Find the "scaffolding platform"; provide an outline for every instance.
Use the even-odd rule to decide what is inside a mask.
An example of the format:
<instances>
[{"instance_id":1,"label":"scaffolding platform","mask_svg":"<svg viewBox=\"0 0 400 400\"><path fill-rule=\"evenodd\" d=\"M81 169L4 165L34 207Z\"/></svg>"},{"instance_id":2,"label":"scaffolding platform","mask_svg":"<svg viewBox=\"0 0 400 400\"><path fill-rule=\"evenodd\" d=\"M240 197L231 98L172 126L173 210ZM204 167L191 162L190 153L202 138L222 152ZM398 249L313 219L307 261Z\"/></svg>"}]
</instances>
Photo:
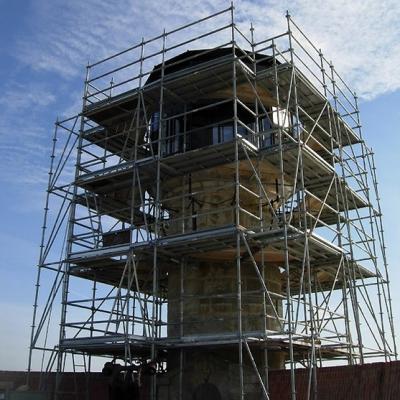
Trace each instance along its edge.
<instances>
[{"instance_id":1,"label":"scaffolding platform","mask_svg":"<svg viewBox=\"0 0 400 400\"><path fill-rule=\"evenodd\" d=\"M329 126L329 117L323 112L324 108L332 114L338 116L338 112L333 107L328 100L303 73L300 69L289 63L285 63L276 67L278 78L278 88L284 105L291 88L293 75L295 75L298 100L301 105L299 112L308 118L311 117L315 119L318 124L313 137L330 149L332 145L331 141L333 138L333 147L336 148L339 144L342 146L350 146L361 142L361 138L357 135L353 129L339 116L335 130L335 136L331 136L332 127ZM261 72L260 78L268 91L273 92L276 88L274 80L275 70L271 69Z\"/></svg>"},{"instance_id":2,"label":"scaffolding platform","mask_svg":"<svg viewBox=\"0 0 400 400\"><path fill-rule=\"evenodd\" d=\"M249 245L253 250L253 257L258 263L263 258L267 265L272 264L283 265L285 257L285 248L282 238L284 234L283 229L278 229L255 233L242 228L233 227L228 227L163 238L151 243L125 244L71 254L68 260L71 266L68 272L72 275L91 280L95 279L104 283L116 286L120 284L122 274L129 254L135 254L138 266L137 271L141 289L147 291L145 276L150 277L153 270L153 263L151 246L156 246L160 254L160 271L162 279L165 279L164 268L174 259L178 259L183 255L199 260L229 260L234 261L238 254L236 247L237 235L244 234ZM288 244L288 254L290 261L290 274L294 291L298 286L305 257L305 241L307 240L310 264L312 274L318 274L321 278L321 290L329 290L335 281L340 281L343 277L337 274L337 270L346 256L341 248L336 246L314 233L306 235L295 227L289 227L287 232ZM375 277L374 273L358 265L355 271L356 279ZM240 251L240 257L246 258L246 246L242 243ZM122 286L126 288L126 283L122 282ZM337 288L341 287L338 283Z\"/></svg>"},{"instance_id":3,"label":"scaffolding platform","mask_svg":"<svg viewBox=\"0 0 400 400\"><path fill-rule=\"evenodd\" d=\"M231 84L233 76L232 63L234 59L231 47L203 50L192 50L165 61L165 71L161 82L161 65L156 65L152 72L148 74L146 82L141 86L87 105L83 108L83 115L100 125L105 126L114 121L116 117L120 118L129 117L135 110L140 99L145 102L147 112L158 109L161 86L163 90L164 101L170 100L184 103L190 102L195 94L207 99L222 91L225 93L232 90ZM236 61L248 72L252 73L244 61L249 56L239 55L240 50L236 49ZM236 78L238 85L248 86L247 77L242 74ZM269 94L264 100L268 99L271 105L276 103ZM266 58L262 63L271 65Z\"/></svg>"},{"instance_id":4,"label":"scaffolding platform","mask_svg":"<svg viewBox=\"0 0 400 400\"><path fill-rule=\"evenodd\" d=\"M201 169L208 169L219 165L233 162L235 158L235 141L210 145L201 148L164 157L160 161L161 177L165 179L186 174ZM112 187L118 187L132 180L135 169L138 171L141 181L151 180L156 177L157 157L149 157L135 161L123 162L118 164L82 175L76 180L76 185L95 192L97 187L104 186L104 191ZM307 145L301 145L301 152L304 166L309 180L320 180L334 174L334 168ZM276 145L258 150L243 138L239 138L238 152L240 160L259 156L265 161L269 162L276 167L279 167L281 150ZM288 175L295 177L298 167L299 147L297 143L288 143L283 146L282 152L284 165Z\"/></svg>"},{"instance_id":5,"label":"scaffolding platform","mask_svg":"<svg viewBox=\"0 0 400 400\"><path fill-rule=\"evenodd\" d=\"M283 228L255 232L239 226L230 225L223 227L194 231L190 233L172 235L152 240L117 245L72 253L67 261L71 263L78 263L90 259L96 260L100 258L114 257L130 253L139 254L151 252L154 246L161 252L165 250L169 255L178 257L185 255L201 259L216 256L215 252L234 260L237 255L236 250L237 236L244 233L250 244L260 249L267 248L283 254L284 250L283 238L285 234ZM334 255L342 254L343 250L314 233L309 233L307 239L311 247L310 252L313 261L324 259L328 260ZM301 260L304 256L304 247L305 233L295 227L288 226L287 235L289 243L289 252L293 259Z\"/></svg>"},{"instance_id":6,"label":"scaffolding platform","mask_svg":"<svg viewBox=\"0 0 400 400\"><path fill-rule=\"evenodd\" d=\"M146 358L150 357L152 344L156 344L157 348L164 351L181 349L186 350L192 350L200 348L205 351L220 348L236 348L239 343L239 339L235 333L225 333L217 336L205 335L190 335L179 338L168 338L164 337L153 339L149 337L131 334L127 335L113 335L86 337L69 339L63 339L59 346L64 350L69 350L81 352L94 355L98 354L107 355L111 357L123 357L127 343L134 358ZM290 343L289 335L276 332L261 332L243 332L243 338L251 349L267 349L271 351L280 351L289 352ZM316 343L315 346L317 350L321 352L322 357L326 359L343 358L348 356L348 345L345 343L327 344ZM293 350L299 358L310 351L312 344L309 339L295 335L291 340L293 344Z\"/></svg>"}]
</instances>

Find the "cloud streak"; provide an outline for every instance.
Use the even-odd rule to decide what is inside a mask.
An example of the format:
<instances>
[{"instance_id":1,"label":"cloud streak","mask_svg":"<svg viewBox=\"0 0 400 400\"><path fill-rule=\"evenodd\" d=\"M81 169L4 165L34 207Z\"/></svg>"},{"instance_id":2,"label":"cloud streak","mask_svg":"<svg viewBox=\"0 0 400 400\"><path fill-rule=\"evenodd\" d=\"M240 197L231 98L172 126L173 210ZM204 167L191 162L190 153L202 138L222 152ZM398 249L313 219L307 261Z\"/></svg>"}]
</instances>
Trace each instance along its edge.
<instances>
[{"instance_id":1,"label":"cloud streak","mask_svg":"<svg viewBox=\"0 0 400 400\"><path fill-rule=\"evenodd\" d=\"M282 1L273 0L265 1L240 0L236 2L236 15L244 27L249 21L253 21L259 34L271 36L285 29L284 11L288 8L295 19L328 57L333 59L338 70L352 85L363 98L371 99L384 93L396 90L400 87L400 75L395 71L400 61L400 26L397 22L400 18L400 7L395 0L386 0L382 2L356 0L352 2L342 1L312 1L308 0ZM83 2L75 0L67 2L57 0L53 2L38 1L35 11L37 17L32 25L33 43L24 40L19 43L19 60L35 69L54 72L65 78L71 78L83 73L83 67L88 60L96 60L139 41L142 35L148 37L160 33L164 26L169 29L229 6L228 1L182 2L171 0L159 1L151 0L139 5L135 0L125 0L115 3L90 0Z\"/></svg>"},{"instance_id":2,"label":"cloud streak","mask_svg":"<svg viewBox=\"0 0 400 400\"><path fill-rule=\"evenodd\" d=\"M3 96L0 100L0 151L2 155L0 159L0 181L10 184L40 185L42 189L46 178L46 165L43 160L48 160L49 148L45 126L41 124L40 114L55 102L55 95L48 89L39 84L31 84L25 85L21 83L10 82L3 91Z\"/></svg>"},{"instance_id":3,"label":"cloud streak","mask_svg":"<svg viewBox=\"0 0 400 400\"><path fill-rule=\"evenodd\" d=\"M24 112L33 105L35 106L44 107L54 103L56 97L49 90L34 84L31 84L27 86L17 82L11 82L7 88L3 91L3 95L0 99L0 105L6 108L8 112L15 112L19 111Z\"/></svg>"}]
</instances>

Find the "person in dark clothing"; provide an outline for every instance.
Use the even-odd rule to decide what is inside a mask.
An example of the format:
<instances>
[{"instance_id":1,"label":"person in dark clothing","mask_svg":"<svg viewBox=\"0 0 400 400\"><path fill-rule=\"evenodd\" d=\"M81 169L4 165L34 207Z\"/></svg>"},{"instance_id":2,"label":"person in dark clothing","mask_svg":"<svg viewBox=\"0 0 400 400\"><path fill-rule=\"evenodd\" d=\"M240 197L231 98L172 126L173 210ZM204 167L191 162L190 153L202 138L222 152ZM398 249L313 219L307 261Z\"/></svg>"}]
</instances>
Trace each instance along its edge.
<instances>
[{"instance_id":1,"label":"person in dark clothing","mask_svg":"<svg viewBox=\"0 0 400 400\"><path fill-rule=\"evenodd\" d=\"M103 366L102 374L109 377L109 400L140 400L140 390L138 380L138 374L134 372L135 366L125 368L120 365L115 363L108 362Z\"/></svg>"}]
</instances>

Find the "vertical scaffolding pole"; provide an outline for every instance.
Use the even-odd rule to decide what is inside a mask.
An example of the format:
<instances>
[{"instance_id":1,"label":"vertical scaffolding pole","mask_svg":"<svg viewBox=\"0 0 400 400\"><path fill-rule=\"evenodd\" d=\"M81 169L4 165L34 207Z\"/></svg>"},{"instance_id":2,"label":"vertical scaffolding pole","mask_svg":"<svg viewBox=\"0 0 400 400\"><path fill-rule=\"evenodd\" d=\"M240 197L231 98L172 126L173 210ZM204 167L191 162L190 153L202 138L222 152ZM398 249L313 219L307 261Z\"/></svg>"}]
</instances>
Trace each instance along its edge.
<instances>
[{"instance_id":1,"label":"vertical scaffolding pole","mask_svg":"<svg viewBox=\"0 0 400 400\"><path fill-rule=\"evenodd\" d=\"M41 229L41 235L39 260L36 279L32 321L31 330L29 352L28 358L27 379L26 383L29 388L30 374L32 366L32 359L34 344L34 340L36 324L36 319L38 304L40 286L42 267L44 263L44 259L45 240L49 211L51 187L51 184L53 176L53 170L57 138L58 120L55 124L52 142L52 149L50 157L50 167L48 175L48 184L46 193L46 197L44 209L43 223Z\"/></svg>"},{"instance_id":2,"label":"vertical scaffolding pole","mask_svg":"<svg viewBox=\"0 0 400 400\"><path fill-rule=\"evenodd\" d=\"M347 194L344 192L343 197L345 205L345 210L346 228L348 239L350 261L346 261L344 265L345 271L347 267L347 270L345 274L346 278L346 282L349 286L349 291L353 307L353 311L355 320L355 327L357 334L359 354L361 364L364 364L363 343L361 331L361 321L359 315L359 304L357 296L357 291L354 272L354 264L353 266L354 255L351 229L349 220L350 220ZM331 74L330 78L334 103L334 108L336 113L335 118L339 118L340 116L338 105L338 99L335 76L334 64L330 63L330 68ZM344 167L343 145L341 139L341 129L339 124L337 125L339 142L339 159L343 181L345 179L346 173Z\"/></svg>"},{"instance_id":3,"label":"vertical scaffolding pole","mask_svg":"<svg viewBox=\"0 0 400 400\"><path fill-rule=\"evenodd\" d=\"M285 184L285 180L283 146L283 129L280 123L280 115L277 111L278 141L281 185L282 213L283 234L284 248L284 268L286 276L287 325L288 327L287 331L289 344L290 385L291 389L291 400L296 400L295 367L293 341L292 305L290 285L290 267L289 258L288 235L288 223L285 208L286 201ZM280 97L279 80L277 66L277 57L275 41L273 39L271 43L273 55L273 60L275 93L278 110L280 106Z\"/></svg>"},{"instance_id":4,"label":"vertical scaffolding pole","mask_svg":"<svg viewBox=\"0 0 400 400\"><path fill-rule=\"evenodd\" d=\"M392 306L392 300L390 286L390 282L388 270L388 265L386 253L386 247L385 243L382 216L382 211L381 207L379 194L378 189L378 185L376 173L376 169L374 157L374 153L370 150L370 167L371 171L374 190L375 195L378 209L378 229L380 238L381 246L381 251L383 260L385 277L384 277L387 288L388 297L387 301L388 311L388 317L391 331L391 335L393 344L393 348L395 360L399 359L398 358L397 348L396 341L396 336L394 326Z\"/></svg>"},{"instance_id":5,"label":"vertical scaffolding pole","mask_svg":"<svg viewBox=\"0 0 400 400\"><path fill-rule=\"evenodd\" d=\"M231 35L232 57L232 80L233 102L233 121L235 149L235 215L236 237L236 268L237 290L237 312L238 334L238 351L239 373L240 399L244 400L245 396L244 389L244 377L243 354L243 343L242 320L242 292L241 269L241 239L239 230L240 220L240 180L239 157L239 145L238 126L237 103L236 51L235 32L234 7L232 2L231 5Z\"/></svg>"},{"instance_id":6,"label":"vertical scaffolding pole","mask_svg":"<svg viewBox=\"0 0 400 400\"><path fill-rule=\"evenodd\" d=\"M184 335L184 297L185 293L184 286L184 276L186 264L186 258L184 257L180 263L180 295L179 299L180 319L179 318L180 324L180 339L182 339ZM183 348L180 348L179 353L179 400L183 400L183 385L184 363L184 352Z\"/></svg>"},{"instance_id":7,"label":"vertical scaffolding pole","mask_svg":"<svg viewBox=\"0 0 400 400\"><path fill-rule=\"evenodd\" d=\"M66 335L65 329L66 325L67 310L67 306L69 290L69 268L70 264L67 260L72 252L76 206L76 199L78 191L77 185L73 185L73 192L69 215L67 233L67 244L65 253L66 261L62 264L64 264L62 291L61 314L61 318L59 336L59 344L61 344ZM84 127L84 118L83 114L81 117L79 135L77 149L77 156L74 180L78 180L80 169L79 169L82 153L82 146ZM65 359L65 352L60 348L58 349L56 383L56 398L58 398L58 392L61 381L61 375L63 371L66 360ZM82 109L84 109L86 105L87 89L87 84L89 77L89 65L86 68L86 75L84 83L84 91Z\"/></svg>"},{"instance_id":8,"label":"vertical scaffolding pole","mask_svg":"<svg viewBox=\"0 0 400 400\"><path fill-rule=\"evenodd\" d=\"M317 399L317 371L315 347L315 339L314 312L312 294L312 282L310 260L308 241L307 214L307 206L305 196L305 189L302 143L302 135L303 131L300 125L300 121L298 101L297 90L297 85L293 46L289 12L286 13L289 47L293 81L293 92L295 112L295 125L292 121L292 128L293 136L297 136L298 144L298 162L297 167L300 171L300 186L299 190L302 191L302 205L303 221L304 243L304 261L306 269L307 283L307 289L304 287L307 291L309 322L311 346L310 355L310 368L308 388L307 398ZM307 314L305 309L305 323L307 323ZM307 301L304 299L304 306L306 307ZM291 102L289 97L288 102Z\"/></svg>"},{"instance_id":9,"label":"vertical scaffolding pole","mask_svg":"<svg viewBox=\"0 0 400 400\"><path fill-rule=\"evenodd\" d=\"M158 293L158 242L160 234L159 230L160 218L162 211L160 197L161 163L163 131L164 86L165 64L166 40L167 36L164 28L162 39L162 54L161 73L160 84L159 121L157 145L156 176L156 187L155 210L154 232L153 251L153 273L152 304L152 333L151 356L153 361L156 357L156 343L157 329L156 312ZM151 395L151 399L156 400L157 396L156 375L152 376Z\"/></svg>"}]
</instances>

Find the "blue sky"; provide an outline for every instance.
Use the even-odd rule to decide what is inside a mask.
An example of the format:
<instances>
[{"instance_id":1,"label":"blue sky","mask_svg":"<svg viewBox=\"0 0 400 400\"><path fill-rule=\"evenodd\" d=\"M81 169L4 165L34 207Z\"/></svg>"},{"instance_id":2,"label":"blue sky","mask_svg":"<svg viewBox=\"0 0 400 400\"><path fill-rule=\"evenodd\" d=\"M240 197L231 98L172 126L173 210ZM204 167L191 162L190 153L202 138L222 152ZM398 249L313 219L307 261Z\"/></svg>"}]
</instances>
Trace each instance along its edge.
<instances>
[{"instance_id":1,"label":"blue sky","mask_svg":"<svg viewBox=\"0 0 400 400\"><path fill-rule=\"evenodd\" d=\"M0 248L0 369L25 369L26 360L41 223L53 126L56 117L68 116L78 111L86 62L96 60L139 41L142 36L148 37L159 33L163 27L170 29L230 5L226 0L179 1L173 0L156 1L122 0L117 2L69 0L0 0L0 205L1 215ZM400 4L396 1L294 1L238 0L236 4L238 17L243 30L253 21L259 35L271 36L282 31L286 22L284 15L286 8L329 58L333 60L337 69L359 94L364 137L375 150L382 202L391 276L395 318L400 324L400 293L397 289L400 275L397 265L400 254L398 242L400 227L397 201L400 197L400 182L397 164L400 139L397 133L400 116L400 76L398 69L400 57Z\"/></svg>"}]
</instances>

